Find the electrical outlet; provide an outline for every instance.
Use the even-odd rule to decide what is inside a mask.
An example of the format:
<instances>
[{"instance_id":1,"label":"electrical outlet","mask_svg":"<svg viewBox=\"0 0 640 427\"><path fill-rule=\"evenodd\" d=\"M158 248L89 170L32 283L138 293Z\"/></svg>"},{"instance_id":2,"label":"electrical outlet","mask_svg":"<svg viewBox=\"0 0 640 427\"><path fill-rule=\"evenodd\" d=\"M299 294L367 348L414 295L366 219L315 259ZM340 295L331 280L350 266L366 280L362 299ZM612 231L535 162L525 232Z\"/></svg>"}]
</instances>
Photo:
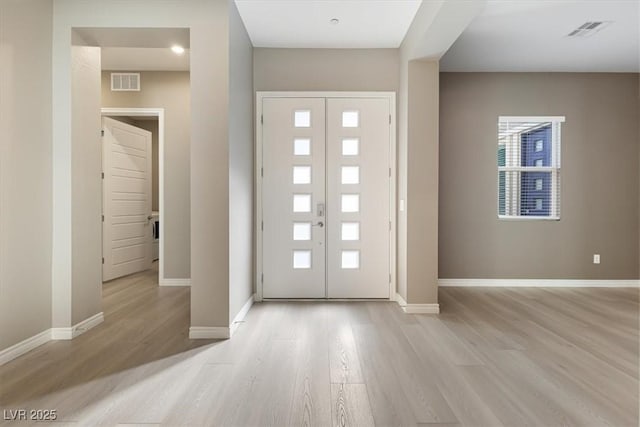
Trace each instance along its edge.
<instances>
[{"instance_id":1,"label":"electrical outlet","mask_svg":"<svg viewBox=\"0 0 640 427\"><path fill-rule=\"evenodd\" d=\"M596 264L600 264L600 254L593 254L593 263Z\"/></svg>"}]
</instances>

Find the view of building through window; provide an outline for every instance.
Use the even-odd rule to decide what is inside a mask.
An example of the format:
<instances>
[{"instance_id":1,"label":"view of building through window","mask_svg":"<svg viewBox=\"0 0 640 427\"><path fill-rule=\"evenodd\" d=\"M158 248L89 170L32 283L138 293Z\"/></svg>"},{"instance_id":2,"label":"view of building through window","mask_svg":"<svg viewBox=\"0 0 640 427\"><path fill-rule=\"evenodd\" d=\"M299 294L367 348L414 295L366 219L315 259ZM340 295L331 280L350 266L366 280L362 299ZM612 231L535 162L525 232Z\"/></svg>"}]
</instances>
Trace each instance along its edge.
<instances>
[{"instance_id":1,"label":"view of building through window","mask_svg":"<svg viewBox=\"0 0 640 427\"><path fill-rule=\"evenodd\" d=\"M500 218L510 218L519 217L560 219L560 124L564 121L564 117L500 117L498 128L498 149L497 153L498 171L498 214Z\"/></svg>"}]
</instances>

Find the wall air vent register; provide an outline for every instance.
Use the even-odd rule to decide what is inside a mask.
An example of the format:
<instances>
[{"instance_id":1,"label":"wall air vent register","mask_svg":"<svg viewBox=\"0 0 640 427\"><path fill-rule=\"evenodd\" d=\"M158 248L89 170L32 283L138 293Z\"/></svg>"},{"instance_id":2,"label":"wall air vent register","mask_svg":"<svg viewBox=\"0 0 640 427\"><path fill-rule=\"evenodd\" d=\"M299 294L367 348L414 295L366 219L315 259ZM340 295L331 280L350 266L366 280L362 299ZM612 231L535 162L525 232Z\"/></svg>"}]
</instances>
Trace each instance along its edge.
<instances>
[{"instance_id":1,"label":"wall air vent register","mask_svg":"<svg viewBox=\"0 0 640 427\"><path fill-rule=\"evenodd\" d=\"M111 91L140 91L140 73L111 73Z\"/></svg>"}]
</instances>

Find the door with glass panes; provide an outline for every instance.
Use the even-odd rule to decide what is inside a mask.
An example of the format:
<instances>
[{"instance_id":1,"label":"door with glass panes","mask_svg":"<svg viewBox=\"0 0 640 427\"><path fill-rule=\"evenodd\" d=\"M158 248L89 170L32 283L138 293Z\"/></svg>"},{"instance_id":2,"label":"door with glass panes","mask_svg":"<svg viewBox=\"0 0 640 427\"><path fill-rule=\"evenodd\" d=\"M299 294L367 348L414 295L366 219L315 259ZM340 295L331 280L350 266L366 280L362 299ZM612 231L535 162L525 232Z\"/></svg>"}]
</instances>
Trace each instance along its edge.
<instances>
[{"instance_id":1,"label":"door with glass panes","mask_svg":"<svg viewBox=\"0 0 640 427\"><path fill-rule=\"evenodd\" d=\"M388 298L390 286L391 174L391 101L387 98L319 98L263 97L262 102L261 138L262 144L261 185L262 281L263 298Z\"/></svg>"}]
</instances>

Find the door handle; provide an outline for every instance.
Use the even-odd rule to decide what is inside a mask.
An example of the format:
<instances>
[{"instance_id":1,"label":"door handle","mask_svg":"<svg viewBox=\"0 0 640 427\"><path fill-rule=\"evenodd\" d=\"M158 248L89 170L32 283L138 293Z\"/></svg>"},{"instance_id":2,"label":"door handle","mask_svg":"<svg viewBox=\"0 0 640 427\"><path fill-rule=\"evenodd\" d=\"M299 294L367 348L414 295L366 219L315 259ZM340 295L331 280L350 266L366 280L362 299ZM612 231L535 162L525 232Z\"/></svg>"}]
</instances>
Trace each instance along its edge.
<instances>
[{"instance_id":1,"label":"door handle","mask_svg":"<svg viewBox=\"0 0 640 427\"><path fill-rule=\"evenodd\" d=\"M313 226L317 226L321 228L325 225L324 224L322 221L320 221L316 224L311 225Z\"/></svg>"},{"instance_id":2,"label":"door handle","mask_svg":"<svg viewBox=\"0 0 640 427\"><path fill-rule=\"evenodd\" d=\"M147 218L148 221L151 221L153 218L152 214L151 216L150 214Z\"/></svg>"}]
</instances>

